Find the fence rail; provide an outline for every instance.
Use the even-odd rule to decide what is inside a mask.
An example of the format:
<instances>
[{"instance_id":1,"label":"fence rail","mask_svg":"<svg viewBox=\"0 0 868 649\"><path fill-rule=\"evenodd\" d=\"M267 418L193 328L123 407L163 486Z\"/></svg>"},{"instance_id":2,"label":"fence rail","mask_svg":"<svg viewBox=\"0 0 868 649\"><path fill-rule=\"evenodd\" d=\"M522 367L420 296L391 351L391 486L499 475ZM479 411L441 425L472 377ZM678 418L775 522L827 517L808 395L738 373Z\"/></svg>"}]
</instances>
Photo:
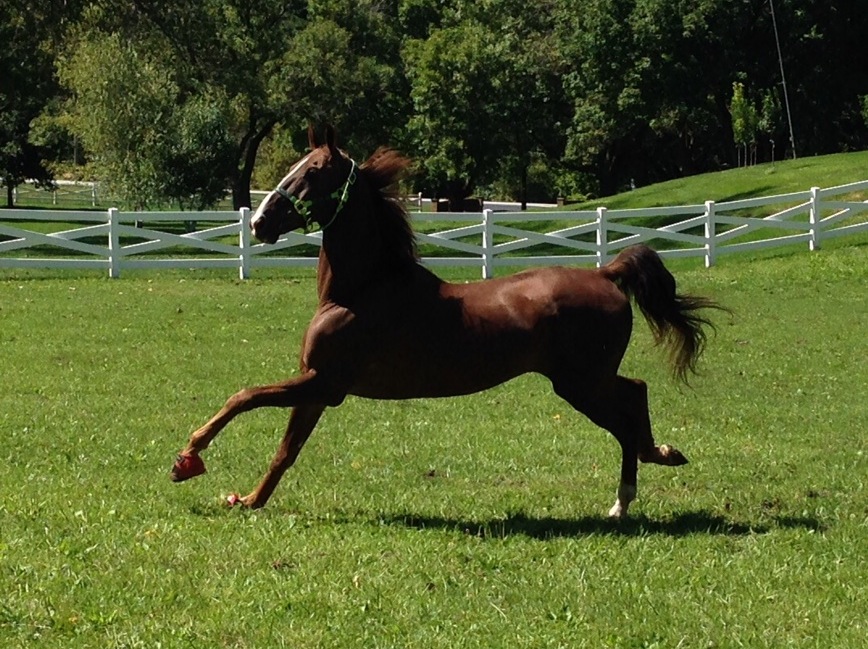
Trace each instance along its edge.
<instances>
[{"instance_id":1,"label":"fence rail","mask_svg":"<svg viewBox=\"0 0 868 649\"><path fill-rule=\"evenodd\" d=\"M834 187L749 199L667 207L611 210L604 207L583 211L497 212L487 208L480 213L413 213L423 262L431 266L458 266L479 268L484 278L492 277L499 266L604 264L625 246L650 241L664 257L700 257L709 268L720 255L800 243L815 251L827 239L868 231L868 201L860 199L868 189L868 180ZM0 210L0 268L100 268L116 279L125 270L149 268L231 268L247 279L255 268L316 265L316 250L321 245L322 233L287 233L274 244L255 243L250 234L250 209L244 208L237 212L122 212L113 208L105 212ZM193 222L197 230L184 231Z\"/></svg>"}]
</instances>

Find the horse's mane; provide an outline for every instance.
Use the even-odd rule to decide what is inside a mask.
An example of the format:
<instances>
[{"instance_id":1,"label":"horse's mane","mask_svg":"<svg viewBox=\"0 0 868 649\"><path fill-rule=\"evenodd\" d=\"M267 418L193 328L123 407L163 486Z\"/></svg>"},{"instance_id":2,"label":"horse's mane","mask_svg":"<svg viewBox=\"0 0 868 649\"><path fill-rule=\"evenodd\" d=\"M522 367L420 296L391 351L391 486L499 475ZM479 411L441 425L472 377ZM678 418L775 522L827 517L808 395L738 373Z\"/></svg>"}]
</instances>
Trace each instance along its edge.
<instances>
[{"instance_id":1,"label":"horse's mane","mask_svg":"<svg viewBox=\"0 0 868 649\"><path fill-rule=\"evenodd\" d=\"M407 210L399 193L398 182L406 173L412 161L393 149L380 146L360 167L360 171L371 188L376 216L376 221L384 241L386 253L400 262L416 262L418 258L416 241Z\"/></svg>"}]
</instances>

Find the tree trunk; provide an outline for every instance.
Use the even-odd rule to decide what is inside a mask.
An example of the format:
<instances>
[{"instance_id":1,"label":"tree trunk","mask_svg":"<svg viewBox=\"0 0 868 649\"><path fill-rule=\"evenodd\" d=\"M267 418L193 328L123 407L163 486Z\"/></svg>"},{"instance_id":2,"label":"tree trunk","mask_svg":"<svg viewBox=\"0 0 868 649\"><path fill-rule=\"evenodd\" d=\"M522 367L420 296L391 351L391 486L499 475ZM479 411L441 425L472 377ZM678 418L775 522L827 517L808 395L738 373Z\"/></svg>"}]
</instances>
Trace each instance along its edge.
<instances>
[{"instance_id":1,"label":"tree trunk","mask_svg":"<svg viewBox=\"0 0 868 649\"><path fill-rule=\"evenodd\" d=\"M10 184L6 184L6 208L14 208L14 187Z\"/></svg>"},{"instance_id":2,"label":"tree trunk","mask_svg":"<svg viewBox=\"0 0 868 649\"><path fill-rule=\"evenodd\" d=\"M245 137L241 145L241 151L242 163L237 176L232 181L232 195L233 209L238 210L244 207L252 208L251 191L250 184L260 144L271 131L278 121L274 119L269 119L258 129L252 129Z\"/></svg>"}]
</instances>

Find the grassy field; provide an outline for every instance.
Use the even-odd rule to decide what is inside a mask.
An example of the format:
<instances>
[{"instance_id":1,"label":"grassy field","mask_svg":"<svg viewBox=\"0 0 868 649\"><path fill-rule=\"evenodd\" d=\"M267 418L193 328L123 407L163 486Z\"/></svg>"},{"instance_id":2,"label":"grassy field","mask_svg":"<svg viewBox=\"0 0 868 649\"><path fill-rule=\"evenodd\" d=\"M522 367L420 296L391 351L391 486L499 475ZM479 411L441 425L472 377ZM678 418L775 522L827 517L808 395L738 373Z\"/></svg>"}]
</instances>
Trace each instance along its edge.
<instances>
[{"instance_id":1,"label":"grassy field","mask_svg":"<svg viewBox=\"0 0 868 649\"><path fill-rule=\"evenodd\" d=\"M615 440L573 412L533 375L471 398L404 402L349 401L328 413L266 509L253 512L226 509L221 502L230 491L248 491L258 481L281 435L287 414L273 410L245 414L226 429L207 453L208 475L174 486L166 473L188 435L240 387L284 378L294 371L302 332L316 302L312 274L282 271L247 282L232 281L225 273L139 272L116 282L86 272L6 271L0 276L0 491L0 647L803 647L860 647L868 630L868 496L866 492L868 405L868 246L837 242L816 253L770 254L761 259L728 258L711 270L675 264L681 289L707 294L735 309L735 317L722 316L692 390L675 386L643 323L639 323L622 372L648 380L656 436L684 451L692 462L683 468L643 467L631 521L616 524L604 518L616 489L619 457Z\"/></svg>"}]
</instances>

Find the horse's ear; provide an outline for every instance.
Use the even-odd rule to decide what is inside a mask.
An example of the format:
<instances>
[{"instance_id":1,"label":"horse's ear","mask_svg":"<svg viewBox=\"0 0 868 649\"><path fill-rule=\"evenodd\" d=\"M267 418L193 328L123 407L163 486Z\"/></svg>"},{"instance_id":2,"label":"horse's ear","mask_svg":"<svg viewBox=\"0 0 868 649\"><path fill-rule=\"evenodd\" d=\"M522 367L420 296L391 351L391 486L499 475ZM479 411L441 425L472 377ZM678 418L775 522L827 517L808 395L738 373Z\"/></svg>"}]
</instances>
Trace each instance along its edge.
<instances>
[{"instance_id":1,"label":"horse's ear","mask_svg":"<svg viewBox=\"0 0 868 649\"><path fill-rule=\"evenodd\" d=\"M327 123L325 129L326 143L332 156L339 156L340 154L338 149L336 145L336 130L332 125Z\"/></svg>"},{"instance_id":2,"label":"horse's ear","mask_svg":"<svg viewBox=\"0 0 868 649\"><path fill-rule=\"evenodd\" d=\"M315 150L318 146L315 129L313 123L309 121L308 126L308 141L309 147L311 151Z\"/></svg>"}]
</instances>

